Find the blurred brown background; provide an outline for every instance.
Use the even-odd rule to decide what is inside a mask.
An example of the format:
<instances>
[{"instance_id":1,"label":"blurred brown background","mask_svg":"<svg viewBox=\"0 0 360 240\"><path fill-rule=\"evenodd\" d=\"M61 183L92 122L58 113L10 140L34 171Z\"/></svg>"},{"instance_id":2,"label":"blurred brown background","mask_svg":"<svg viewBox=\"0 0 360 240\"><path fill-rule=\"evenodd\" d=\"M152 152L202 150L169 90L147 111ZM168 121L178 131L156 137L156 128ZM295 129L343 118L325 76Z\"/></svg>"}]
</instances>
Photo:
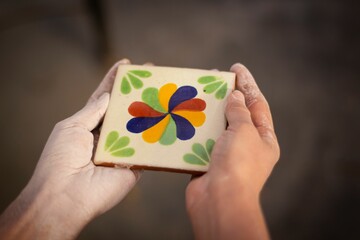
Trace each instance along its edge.
<instances>
[{"instance_id":1,"label":"blurred brown background","mask_svg":"<svg viewBox=\"0 0 360 240\"><path fill-rule=\"evenodd\" d=\"M359 136L360 132L359 35L358 4L354 1L274 1L245 0L241 1L189 1L128 0L84 1L56 0L12 1L0 1L0 102L1 114L0 207L1 212L13 200L29 180L47 138L56 122L69 116L82 107L107 70L117 60L127 56L137 65L151 60L158 65L226 70L235 62L241 62L250 68L271 105L282 152L282 156L263 192L263 206L273 239L360 239L360 165ZM189 179L189 175L147 171L137 186L122 203L87 226L78 239L192 239L192 230L185 211L184 191Z\"/></svg>"}]
</instances>

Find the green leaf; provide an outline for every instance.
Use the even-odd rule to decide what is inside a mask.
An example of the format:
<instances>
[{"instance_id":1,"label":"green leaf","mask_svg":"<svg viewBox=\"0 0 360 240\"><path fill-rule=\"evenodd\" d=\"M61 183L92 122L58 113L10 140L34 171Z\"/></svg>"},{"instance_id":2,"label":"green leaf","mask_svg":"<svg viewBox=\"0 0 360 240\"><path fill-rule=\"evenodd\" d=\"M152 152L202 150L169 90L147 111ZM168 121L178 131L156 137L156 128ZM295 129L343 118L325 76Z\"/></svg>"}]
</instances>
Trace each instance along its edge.
<instances>
[{"instance_id":1,"label":"green leaf","mask_svg":"<svg viewBox=\"0 0 360 240\"><path fill-rule=\"evenodd\" d=\"M220 99L224 99L225 96L227 91L227 83L223 84L219 90L218 89L215 95L216 98L222 100Z\"/></svg>"},{"instance_id":2,"label":"green leaf","mask_svg":"<svg viewBox=\"0 0 360 240\"><path fill-rule=\"evenodd\" d=\"M105 147L105 151L107 151L117 139L118 139L119 135L116 131L113 131L109 133L106 139Z\"/></svg>"},{"instance_id":3,"label":"green leaf","mask_svg":"<svg viewBox=\"0 0 360 240\"><path fill-rule=\"evenodd\" d=\"M208 94L212 93L220 87L223 82L224 81L216 81L218 82L211 83L205 86L204 88L204 92Z\"/></svg>"},{"instance_id":4,"label":"green leaf","mask_svg":"<svg viewBox=\"0 0 360 240\"><path fill-rule=\"evenodd\" d=\"M108 134L105 144L105 151L107 151L111 153L111 155L118 157L129 157L133 155L134 155L135 151L133 148L125 148L128 144L129 146L130 141L129 137L125 136L119 138L119 133L115 131L113 131Z\"/></svg>"},{"instance_id":5,"label":"green leaf","mask_svg":"<svg viewBox=\"0 0 360 240\"><path fill-rule=\"evenodd\" d=\"M215 144L215 141L212 139L208 139L206 142L206 149L209 156L211 156L212 151Z\"/></svg>"},{"instance_id":6,"label":"green leaf","mask_svg":"<svg viewBox=\"0 0 360 240\"><path fill-rule=\"evenodd\" d=\"M183 158L185 162L192 164L199 165L206 165L206 163L200 159L200 158L193 154L185 154Z\"/></svg>"},{"instance_id":7,"label":"green leaf","mask_svg":"<svg viewBox=\"0 0 360 240\"><path fill-rule=\"evenodd\" d=\"M113 156L120 157L132 157L130 156L134 155L135 151L133 148L127 148L111 153Z\"/></svg>"},{"instance_id":8,"label":"green leaf","mask_svg":"<svg viewBox=\"0 0 360 240\"><path fill-rule=\"evenodd\" d=\"M200 157L207 162L209 162L209 158L207 153L205 149L201 144L197 143L196 143L194 144L193 144L192 148L193 152L199 156Z\"/></svg>"},{"instance_id":9,"label":"green leaf","mask_svg":"<svg viewBox=\"0 0 360 240\"><path fill-rule=\"evenodd\" d=\"M134 74L135 75L139 77L146 78L150 77L152 75L151 72L144 70L133 70L129 71L129 72Z\"/></svg>"},{"instance_id":10,"label":"green leaf","mask_svg":"<svg viewBox=\"0 0 360 240\"><path fill-rule=\"evenodd\" d=\"M176 140L177 139L176 132L176 125L174 120L173 120L171 116L168 124L163 134L160 139L160 144L165 145L169 145L173 144Z\"/></svg>"},{"instance_id":11,"label":"green leaf","mask_svg":"<svg viewBox=\"0 0 360 240\"><path fill-rule=\"evenodd\" d=\"M139 89L143 86L143 82L140 79L133 75L129 73L128 76L130 80L131 83L135 89Z\"/></svg>"},{"instance_id":12,"label":"green leaf","mask_svg":"<svg viewBox=\"0 0 360 240\"><path fill-rule=\"evenodd\" d=\"M210 158L215 142L213 139L208 139L205 144L205 147L199 143L195 143L192 145L192 149L193 153L189 153L184 155L183 157L184 161L191 164L202 165L208 165L210 160Z\"/></svg>"},{"instance_id":13,"label":"green leaf","mask_svg":"<svg viewBox=\"0 0 360 240\"><path fill-rule=\"evenodd\" d=\"M161 105L159 101L158 94L158 89L156 88L148 88L144 90L142 94L142 100L155 110L161 112L165 113L166 112Z\"/></svg>"},{"instance_id":14,"label":"green leaf","mask_svg":"<svg viewBox=\"0 0 360 240\"><path fill-rule=\"evenodd\" d=\"M124 136L120 138L116 141L117 142L113 144L109 151L112 152L118 150L127 146L130 142L130 141L129 137L125 136Z\"/></svg>"},{"instance_id":15,"label":"green leaf","mask_svg":"<svg viewBox=\"0 0 360 240\"><path fill-rule=\"evenodd\" d=\"M227 82L224 81L222 77L212 76L203 76L198 79L198 82L201 84L205 84L203 91L208 94L214 93L216 90L215 97L215 98L221 100L225 98L227 91Z\"/></svg>"},{"instance_id":16,"label":"green leaf","mask_svg":"<svg viewBox=\"0 0 360 240\"><path fill-rule=\"evenodd\" d=\"M205 84L213 82L217 80L219 78L215 76L204 76L200 78L199 77L198 82L201 84Z\"/></svg>"},{"instance_id":17,"label":"green leaf","mask_svg":"<svg viewBox=\"0 0 360 240\"><path fill-rule=\"evenodd\" d=\"M127 72L127 76L128 77L124 76L121 83L121 89L120 89L123 94L129 94L131 91L131 86L129 82L129 79L132 85L135 89L141 89L139 88L143 87L143 83L141 79L139 78L147 78L151 76L152 75L149 71L141 70L132 70Z\"/></svg>"},{"instance_id":18,"label":"green leaf","mask_svg":"<svg viewBox=\"0 0 360 240\"><path fill-rule=\"evenodd\" d=\"M125 76L124 76L121 83L121 92L124 94L129 94L131 90L131 87L129 82Z\"/></svg>"}]
</instances>

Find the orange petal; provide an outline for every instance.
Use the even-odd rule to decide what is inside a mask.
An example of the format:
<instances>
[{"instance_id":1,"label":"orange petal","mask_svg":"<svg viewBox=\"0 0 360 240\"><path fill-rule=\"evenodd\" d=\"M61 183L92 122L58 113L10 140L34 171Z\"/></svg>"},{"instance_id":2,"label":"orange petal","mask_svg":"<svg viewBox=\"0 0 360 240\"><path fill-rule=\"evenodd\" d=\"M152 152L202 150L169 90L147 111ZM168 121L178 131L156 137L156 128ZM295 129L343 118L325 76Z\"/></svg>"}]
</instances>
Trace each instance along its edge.
<instances>
[{"instance_id":1,"label":"orange petal","mask_svg":"<svg viewBox=\"0 0 360 240\"><path fill-rule=\"evenodd\" d=\"M163 134L163 133L165 130L167 125L168 125L170 117L170 115L167 115L165 118L158 123L152 127L146 130L142 133L142 136L145 141L149 143L154 143L158 141L160 141L159 140Z\"/></svg>"},{"instance_id":2,"label":"orange petal","mask_svg":"<svg viewBox=\"0 0 360 240\"><path fill-rule=\"evenodd\" d=\"M172 113L183 117L189 121L193 126L198 127L202 125L205 121L206 117L205 113L197 111L191 111L181 110L179 111L173 111Z\"/></svg>"},{"instance_id":3,"label":"orange petal","mask_svg":"<svg viewBox=\"0 0 360 240\"><path fill-rule=\"evenodd\" d=\"M174 84L172 82L161 87L159 91L159 99L161 106L166 110L164 111L168 111L168 107L169 101L171 97L177 89L177 86Z\"/></svg>"}]
</instances>

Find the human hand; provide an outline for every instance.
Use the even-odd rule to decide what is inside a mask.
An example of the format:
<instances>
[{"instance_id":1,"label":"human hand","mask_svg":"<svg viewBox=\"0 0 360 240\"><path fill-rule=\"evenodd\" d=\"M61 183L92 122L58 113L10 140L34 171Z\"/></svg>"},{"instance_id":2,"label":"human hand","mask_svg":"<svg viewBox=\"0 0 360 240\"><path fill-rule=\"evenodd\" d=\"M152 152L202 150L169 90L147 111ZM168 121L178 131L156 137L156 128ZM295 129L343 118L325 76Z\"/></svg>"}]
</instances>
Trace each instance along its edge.
<instances>
[{"instance_id":1,"label":"human hand","mask_svg":"<svg viewBox=\"0 0 360 240\"><path fill-rule=\"evenodd\" d=\"M196 239L265 239L269 238L259 202L260 193L263 186L280 156L280 150L274 130L271 114L268 104L258 87L249 71L242 64L235 64L230 68L236 75L236 90L229 96L225 114L229 124L226 130L217 140L211 155L211 162L208 172L202 176L194 179L189 184L186 191L186 203Z\"/></svg>"},{"instance_id":2,"label":"human hand","mask_svg":"<svg viewBox=\"0 0 360 240\"><path fill-rule=\"evenodd\" d=\"M58 123L53 130L47 142L31 180L19 196L5 212L0 219L0 238L13 239L66 239L75 238L82 228L92 219L108 210L121 201L132 188L140 176L138 171L121 168L112 168L95 166L91 160L94 146L94 136L91 131L97 127L105 114L109 101L109 92L112 87L116 73L118 64L131 64L128 60L124 59L113 66L97 89L93 94L84 108L73 116Z\"/></svg>"}]
</instances>

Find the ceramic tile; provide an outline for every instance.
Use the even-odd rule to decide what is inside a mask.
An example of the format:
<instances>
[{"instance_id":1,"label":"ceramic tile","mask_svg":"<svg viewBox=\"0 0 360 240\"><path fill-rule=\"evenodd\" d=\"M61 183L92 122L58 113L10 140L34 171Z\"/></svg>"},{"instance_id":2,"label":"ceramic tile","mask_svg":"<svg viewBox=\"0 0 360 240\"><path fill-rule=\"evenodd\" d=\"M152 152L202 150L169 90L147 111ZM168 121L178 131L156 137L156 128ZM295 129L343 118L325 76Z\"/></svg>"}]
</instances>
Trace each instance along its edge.
<instances>
[{"instance_id":1,"label":"ceramic tile","mask_svg":"<svg viewBox=\"0 0 360 240\"><path fill-rule=\"evenodd\" d=\"M213 146L216 140L227 126L224 112L227 96L234 88L235 77L234 73L193 69L131 65L121 65L118 69L113 88L108 109L103 124L98 145L94 159L95 165L122 166L137 168L154 169L186 172L203 172L207 171Z\"/></svg>"}]
</instances>

